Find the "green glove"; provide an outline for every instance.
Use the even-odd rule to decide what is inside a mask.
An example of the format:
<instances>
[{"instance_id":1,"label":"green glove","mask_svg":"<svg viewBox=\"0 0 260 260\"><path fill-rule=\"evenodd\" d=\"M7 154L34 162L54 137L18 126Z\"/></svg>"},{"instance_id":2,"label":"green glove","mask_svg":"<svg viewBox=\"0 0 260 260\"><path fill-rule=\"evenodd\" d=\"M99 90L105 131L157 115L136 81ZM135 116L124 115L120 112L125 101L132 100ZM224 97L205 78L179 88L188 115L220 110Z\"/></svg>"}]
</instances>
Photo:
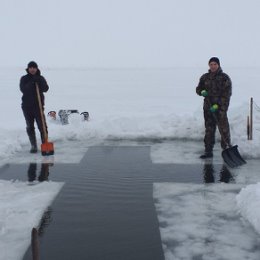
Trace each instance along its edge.
<instances>
[{"instance_id":1,"label":"green glove","mask_svg":"<svg viewBox=\"0 0 260 260\"><path fill-rule=\"evenodd\" d=\"M208 92L206 90L202 90L201 93L202 96L204 97L208 96Z\"/></svg>"},{"instance_id":2,"label":"green glove","mask_svg":"<svg viewBox=\"0 0 260 260\"><path fill-rule=\"evenodd\" d=\"M210 107L210 111L213 113L215 113L218 109L219 108L218 104L214 104Z\"/></svg>"}]
</instances>

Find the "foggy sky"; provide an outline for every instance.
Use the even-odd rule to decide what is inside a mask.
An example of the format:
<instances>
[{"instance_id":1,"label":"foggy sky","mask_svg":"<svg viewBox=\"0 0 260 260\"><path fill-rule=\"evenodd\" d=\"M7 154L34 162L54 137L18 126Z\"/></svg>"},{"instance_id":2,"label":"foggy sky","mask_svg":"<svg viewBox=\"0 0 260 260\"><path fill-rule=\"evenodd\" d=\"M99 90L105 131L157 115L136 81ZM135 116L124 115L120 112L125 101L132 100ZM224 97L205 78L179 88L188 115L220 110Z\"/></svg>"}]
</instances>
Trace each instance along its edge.
<instances>
[{"instance_id":1,"label":"foggy sky","mask_svg":"<svg viewBox=\"0 0 260 260\"><path fill-rule=\"evenodd\" d=\"M222 65L235 67L239 66L259 66L258 61L260 57L260 19L259 15L260 5L260 0L221 0L217 1L205 0L91 0L46 0L42 1L34 0L0 0L0 21L1 47L0 66L25 66L30 60L34 60L43 66L54 67L129 67L164 67L187 66L203 66L211 56L219 56Z\"/></svg>"}]
</instances>

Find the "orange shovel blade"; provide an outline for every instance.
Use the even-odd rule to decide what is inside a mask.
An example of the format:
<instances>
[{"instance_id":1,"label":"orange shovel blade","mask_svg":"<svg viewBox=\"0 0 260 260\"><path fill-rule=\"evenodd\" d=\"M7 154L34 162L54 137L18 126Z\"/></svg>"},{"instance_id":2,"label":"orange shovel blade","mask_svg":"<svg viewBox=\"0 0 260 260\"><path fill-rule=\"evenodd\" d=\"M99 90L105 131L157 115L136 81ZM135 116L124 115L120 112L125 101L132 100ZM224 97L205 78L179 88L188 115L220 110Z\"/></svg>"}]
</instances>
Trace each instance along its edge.
<instances>
[{"instance_id":1,"label":"orange shovel blade","mask_svg":"<svg viewBox=\"0 0 260 260\"><path fill-rule=\"evenodd\" d=\"M53 155L54 153L54 144L52 142L48 142L46 141L42 144L41 145L41 152L43 156Z\"/></svg>"}]
</instances>

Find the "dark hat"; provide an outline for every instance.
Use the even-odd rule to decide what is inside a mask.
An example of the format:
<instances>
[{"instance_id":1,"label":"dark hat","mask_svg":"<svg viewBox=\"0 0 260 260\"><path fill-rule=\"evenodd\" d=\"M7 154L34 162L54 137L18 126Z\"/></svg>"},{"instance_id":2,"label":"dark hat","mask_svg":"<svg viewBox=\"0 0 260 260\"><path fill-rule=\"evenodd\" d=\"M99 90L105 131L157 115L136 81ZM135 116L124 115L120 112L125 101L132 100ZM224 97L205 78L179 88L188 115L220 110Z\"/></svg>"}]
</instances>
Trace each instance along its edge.
<instances>
[{"instance_id":1,"label":"dark hat","mask_svg":"<svg viewBox=\"0 0 260 260\"><path fill-rule=\"evenodd\" d=\"M30 63L29 61L27 68L33 67L34 68L38 68L38 66L36 62L32 61Z\"/></svg>"},{"instance_id":2,"label":"dark hat","mask_svg":"<svg viewBox=\"0 0 260 260\"><path fill-rule=\"evenodd\" d=\"M217 63L220 67L220 63L219 58L215 57L211 57L208 63L211 64L209 63L214 62Z\"/></svg>"}]
</instances>

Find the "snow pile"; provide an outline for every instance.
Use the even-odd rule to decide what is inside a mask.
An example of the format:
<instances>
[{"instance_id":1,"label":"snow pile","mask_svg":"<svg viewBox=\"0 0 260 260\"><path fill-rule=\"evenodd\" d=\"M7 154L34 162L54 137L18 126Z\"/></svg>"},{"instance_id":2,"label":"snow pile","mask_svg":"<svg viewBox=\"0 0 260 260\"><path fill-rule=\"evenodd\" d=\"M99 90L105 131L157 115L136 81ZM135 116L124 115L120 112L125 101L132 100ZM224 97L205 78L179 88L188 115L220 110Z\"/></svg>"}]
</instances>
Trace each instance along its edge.
<instances>
[{"instance_id":1,"label":"snow pile","mask_svg":"<svg viewBox=\"0 0 260 260\"><path fill-rule=\"evenodd\" d=\"M244 218L248 220L259 234L260 234L260 185L259 181L257 184L253 184L249 185L241 190L239 194L236 196L237 202L238 208L239 206L239 211Z\"/></svg>"}]
</instances>

